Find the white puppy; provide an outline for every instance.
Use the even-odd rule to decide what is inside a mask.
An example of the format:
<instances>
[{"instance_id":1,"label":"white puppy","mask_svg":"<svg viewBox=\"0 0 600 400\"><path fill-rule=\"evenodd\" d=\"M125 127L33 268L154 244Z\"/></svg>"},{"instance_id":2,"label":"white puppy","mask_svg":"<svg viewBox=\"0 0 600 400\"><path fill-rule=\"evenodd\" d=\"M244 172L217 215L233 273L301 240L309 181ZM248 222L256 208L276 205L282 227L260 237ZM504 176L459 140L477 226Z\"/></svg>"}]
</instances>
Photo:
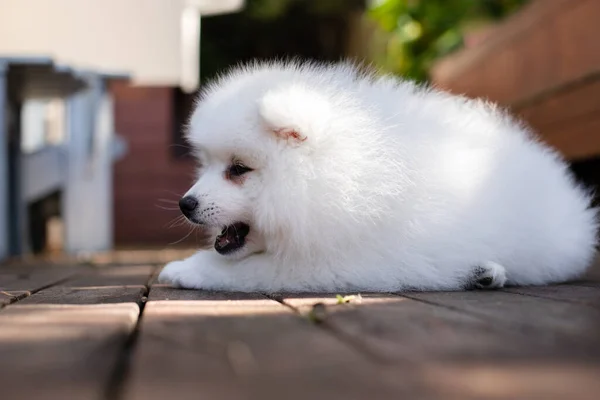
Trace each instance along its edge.
<instances>
[{"instance_id":1,"label":"white puppy","mask_svg":"<svg viewBox=\"0 0 600 400\"><path fill-rule=\"evenodd\" d=\"M575 278L584 272L594 256L597 230L596 210L590 208L590 195L575 183L566 165L554 151L537 142L528 129L491 105L421 87L393 78L363 74L350 65L280 64L255 64L237 69L210 86L191 117L187 136L200 162L198 179L179 204L189 220L215 232L214 250L203 250L188 259L167 264L158 280L185 288L243 291L348 291L455 290L471 287L495 288L508 284L526 285L558 282Z\"/></svg>"}]
</instances>

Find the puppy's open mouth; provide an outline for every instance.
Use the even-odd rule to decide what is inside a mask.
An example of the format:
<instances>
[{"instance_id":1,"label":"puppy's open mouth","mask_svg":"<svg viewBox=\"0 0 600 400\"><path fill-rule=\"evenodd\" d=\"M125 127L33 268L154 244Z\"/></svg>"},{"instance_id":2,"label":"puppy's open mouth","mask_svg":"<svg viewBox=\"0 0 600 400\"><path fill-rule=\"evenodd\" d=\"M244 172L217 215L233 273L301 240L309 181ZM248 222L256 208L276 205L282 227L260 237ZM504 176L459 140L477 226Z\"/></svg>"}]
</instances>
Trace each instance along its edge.
<instances>
[{"instance_id":1,"label":"puppy's open mouth","mask_svg":"<svg viewBox=\"0 0 600 400\"><path fill-rule=\"evenodd\" d=\"M244 247L246 236L250 233L250 228L248 224L242 222L238 222L224 227L221 233L216 238L214 247L217 252L223 255L231 253Z\"/></svg>"}]
</instances>

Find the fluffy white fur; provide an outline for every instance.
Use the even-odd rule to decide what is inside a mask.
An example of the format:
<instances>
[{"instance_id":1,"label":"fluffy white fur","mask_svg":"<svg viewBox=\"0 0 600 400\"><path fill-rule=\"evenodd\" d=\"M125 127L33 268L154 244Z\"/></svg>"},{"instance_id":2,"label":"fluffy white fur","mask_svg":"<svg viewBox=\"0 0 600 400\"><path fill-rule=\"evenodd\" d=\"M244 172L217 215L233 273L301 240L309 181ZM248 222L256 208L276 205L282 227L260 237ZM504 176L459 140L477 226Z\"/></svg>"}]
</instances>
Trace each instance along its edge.
<instances>
[{"instance_id":1,"label":"fluffy white fur","mask_svg":"<svg viewBox=\"0 0 600 400\"><path fill-rule=\"evenodd\" d=\"M275 63L251 65L236 69L210 86L191 117L188 138L202 163L197 181L187 194L199 198L202 223L218 232L223 226L241 220L252 226L247 245L233 256L223 256L212 250L202 250L190 258L168 264L158 279L181 287L241 291L344 291L459 290L472 281L475 269L494 279L491 288L506 284L533 285L569 280L582 274L594 256L597 230L596 210L590 208L590 195L576 184L558 153L539 143L527 128L490 104L451 95L394 78L363 74L349 64L328 65ZM224 179L224 172L233 157L253 168L238 185Z\"/></svg>"}]
</instances>

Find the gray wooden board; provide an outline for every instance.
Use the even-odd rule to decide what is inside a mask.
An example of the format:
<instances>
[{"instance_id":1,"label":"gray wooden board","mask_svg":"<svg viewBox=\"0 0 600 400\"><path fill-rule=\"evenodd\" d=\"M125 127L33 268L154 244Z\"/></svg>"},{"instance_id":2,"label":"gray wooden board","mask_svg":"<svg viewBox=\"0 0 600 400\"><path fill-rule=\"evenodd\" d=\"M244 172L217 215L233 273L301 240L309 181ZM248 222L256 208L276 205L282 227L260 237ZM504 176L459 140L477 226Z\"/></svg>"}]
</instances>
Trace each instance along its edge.
<instances>
[{"instance_id":1,"label":"gray wooden board","mask_svg":"<svg viewBox=\"0 0 600 400\"><path fill-rule=\"evenodd\" d=\"M28 399L38 398L62 400L67 399L102 399L106 386L117 363L125 341L135 326L139 310L137 304L131 303L104 305L21 305L7 306L0 314L0 386L3 398Z\"/></svg>"},{"instance_id":2,"label":"gray wooden board","mask_svg":"<svg viewBox=\"0 0 600 400\"><path fill-rule=\"evenodd\" d=\"M78 275L57 285L37 293L21 301L20 304L105 304L109 303L138 302L145 295L147 290L146 286L157 268L150 266L121 266L119 267L109 267L95 268Z\"/></svg>"},{"instance_id":3,"label":"gray wooden board","mask_svg":"<svg viewBox=\"0 0 600 400\"><path fill-rule=\"evenodd\" d=\"M375 362L341 341L336 336L301 317L285 306L259 295L229 294L178 290L154 285L151 289L142 319L141 328L125 392L125 399L161 399L175 396L179 399L283 399L332 398L355 399L375 398L380 399L414 398L416 392L420 398L436 398L435 393L426 391L412 376L412 365L386 366Z\"/></svg>"},{"instance_id":4,"label":"gray wooden board","mask_svg":"<svg viewBox=\"0 0 600 400\"><path fill-rule=\"evenodd\" d=\"M76 273L76 268L57 267L40 269L10 267L12 268L0 268L0 308L15 301L23 298L40 289L53 285L62 281Z\"/></svg>"},{"instance_id":5,"label":"gray wooden board","mask_svg":"<svg viewBox=\"0 0 600 400\"><path fill-rule=\"evenodd\" d=\"M587 287L600 288L600 282L590 281L575 281L577 282L572 282L569 284L576 286L583 286Z\"/></svg>"},{"instance_id":6,"label":"gray wooden board","mask_svg":"<svg viewBox=\"0 0 600 400\"><path fill-rule=\"evenodd\" d=\"M564 301L587 305L593 307L600 308L600 284L595 284L591 283L588 285L560 285L532 287L517 287L503 289L507 292L531 296L545 298L560 301Z\"/></svg>"},{"instance_id":7,"label":"gray wooden board","mask_svg":"<svg viewBox=\"0 0 600 400\"><path fill-rule=\"evenodd\" d=\"M147 265L137 265L133 266L102 266L91 269L85 274L81 274L75 278L64 283L64 286L77 287L119 286L138 285L146 285L153 276L157 269L157 266Z\"/></svg>"},{"instance_id":8,"label":"gray wooden board","mask_svg":"<svg viewBox=\"0 0 600 400\"><path fill-rule=\"evenodd\" d=\"M283 301L293 307L302 315L310 315L314 303L326 304L325 313L321 313L322 325L336 333L340 339L372 356L391 364L400 365L410 363L417 371L421 371L418 381L444 393L452 393L458 397L495 398L532 398L557 399L568 398L585 399L600 388L597 377L600 372L599 351L590 348L588 344L575 349L566 342L564 347L551 338L539 338L505 326L497 326L473 315L406 298L386 295L365 295L346 304L339 304L334 296L314 297L298 295L278 295ZM510 386L502 387L494 384L484 385L485 379L510 381ZM422 294L426 297L437 294ZM548 383L543 380L553 377Z\"/></svg>"},{"instance_id":9,"label":"gray wooden board","mask_svg":"<svg viewBox=\"0 0 600 400\"><path fill-rule=\"evenodd\" d=\"M3 309L0 314L0 387L3 394L10 398L81 399L103 398L113 374L123 355L124 348L137 323L140 303L145 292L145 284L155 269L129 269L124 267L116 271L111 269L92 271L56 286L47 288Z\"/></svg>"},{"instance_id":10,"label":"gray wooden board","mask_svg":"<svg viewBox=\"0 0 600 400\"><path fill-rule=\"evenodd\" d=\"M489 357L510 359L521 356L523 349L513 346L515 338L522 339L522 335L506 330L499 330L477 317L398 296L390 295L363 294L361 298L347 304L337 304L336 298L331 296L318 297L291 295L283 295L283 301L291 306L301 314L308 316L311 312L313 305L319 303L326 305L323 324L336 332L343 338L363 349L374 357L388 363L401 363L406 361L445 360L474 360ZM528 348L528 354L535 352L544 355L547 349Z\"/></svg>"},{"instance_id":11,"label":"gray wooden board","mask_svg":"<svg viewBox=\"0 0 600 400\"><path fill-rule=\"evenodd\" d=\"M600 310L581 304L575 304L571 302L554 301L543 298L498 291L470 291L466 292L434 292L430 293L410 292L401 294L404 296L470 314L486 321L491 325L502 328L515 330L527 335L532 335L541 342L548 341L567 346L573 351L584 349L593 357L597 357L600 351Z\"/></svg>"}]
</instances>

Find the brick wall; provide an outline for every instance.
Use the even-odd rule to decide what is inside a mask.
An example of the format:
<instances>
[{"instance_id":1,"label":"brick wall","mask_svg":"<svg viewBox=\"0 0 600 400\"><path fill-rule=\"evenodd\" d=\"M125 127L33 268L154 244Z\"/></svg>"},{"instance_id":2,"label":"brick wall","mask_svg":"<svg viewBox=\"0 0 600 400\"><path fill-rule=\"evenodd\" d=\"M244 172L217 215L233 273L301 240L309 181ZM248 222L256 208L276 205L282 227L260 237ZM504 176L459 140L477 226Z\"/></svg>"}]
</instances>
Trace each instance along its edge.
<instances>
[{"instance_id":1,"label":"brick wall","mask_svg":"<svg viewBox=\"0 0 600 400\"><path fill-rule=\"evenodd\" d=\"M161 199L177 201L180 195L186 191L192 181L194 163L189 159L176 159L172 150L174 131L174 89L167 87L132 87L125 83L115 83L111 88L115 101L115 119L116 131L128 141L128 154L114 165L114 213L115 245L120 247L127 246L168 246L186 235L188 228L184 226L167 229L170 222L180 214L177 210L165 210L164 208L176 208L175 204L164 203ZM193 244L194 234L189 239L177 245L182 246Z\"/></svg>"}]
</instances>

